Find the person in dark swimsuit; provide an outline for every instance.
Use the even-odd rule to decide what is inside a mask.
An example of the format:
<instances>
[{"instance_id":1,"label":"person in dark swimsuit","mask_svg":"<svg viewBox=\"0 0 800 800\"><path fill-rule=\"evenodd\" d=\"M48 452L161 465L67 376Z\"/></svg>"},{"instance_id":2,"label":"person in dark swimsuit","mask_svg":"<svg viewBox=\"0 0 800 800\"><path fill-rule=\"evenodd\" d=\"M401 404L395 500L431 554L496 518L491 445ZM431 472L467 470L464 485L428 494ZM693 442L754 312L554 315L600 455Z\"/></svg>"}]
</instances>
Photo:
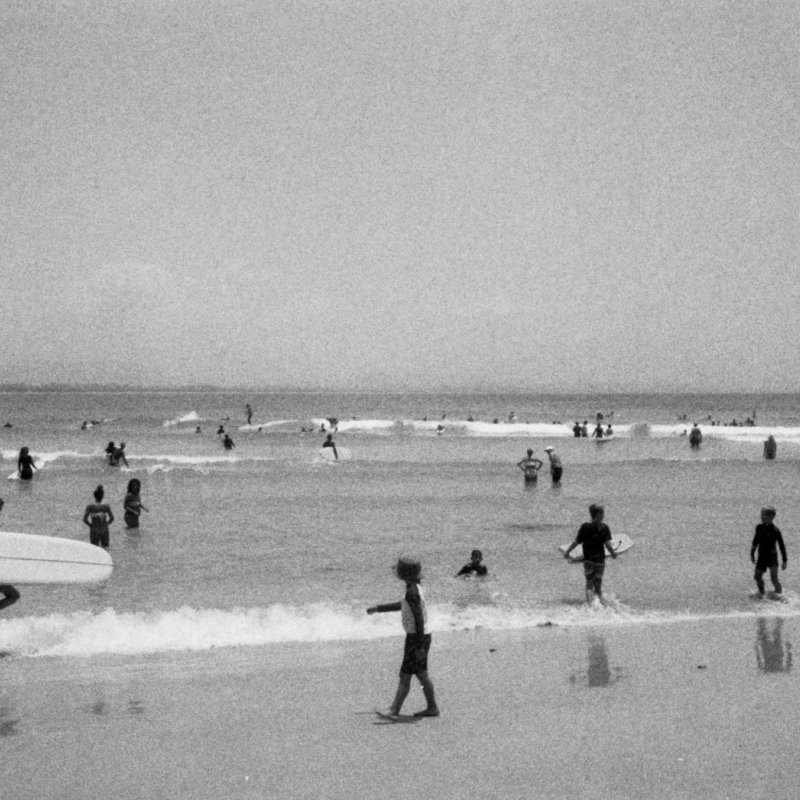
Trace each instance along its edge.
<instances>
[{"instance_id":1,"label":"person in dark swimsuit","mask_svg":"<svg viewBox=\"0 0 800 800\"><path fill-rule=\"evenodd\" d=\"M128 528L139 528L139 520L142 511L149 511L142 502L140 494L141 488L141 482L135 478L129 481L126 496L124 500L124 518Z\"/></svg>"},{"instance_id":2,"label":"person in dark swimsuit","mask_svg":"<svg viewBox=\"0 0 800 800\"><path fill-rule=\"evenodd\" d=\"M109 526L114 520L114 515L109 505L102 502L104 497L104 489L102 485L98 485L93 494L96 503L87 505L82 521L89 527L91 544L108 549L109 545Z\"/></svg>"},{"instance_id":3,"label":"person in dark swimsuit","mask_svg":"<svg viewBox=\"0 0 800 800\"><path fill-rule=\"evenodd\" d=\"M586 600L590 605L595 598L602 601L602 581L604 572L606 550L614 558L618 557L611 544L612 539L609 527L604 522L604 506L597 504L593 504L589 507L591 522L582 524L574 541L564 553L564 558L569 559L572 550L581 544L583 551L583 561L586 584Z\"/></svg>"},{"instance_id":4,"label":"person in dark swimsuit","mask_svg":"<svg viewBox=\"0 0 800 800\"><path fill-rule=\"evenodd\" d=\"M456 576L469 575L486 576L488 573L488 569L482 562L482 553L479 549L474 549L471 554L471 561L462 567Z\"/></svg>"},{"instance_id":5,"label":"person in dark swimsuit","mask_svg":"<svg viewBox=\"0 0 800 800\"><path fill-rule=\"evenodd\" d=\"M34 457L30 455L28 447L22 447L18 457L18 472L21 480L31 480L33 477L33 471L37 469L35 462Z\"/></svg>"},{"instance_id":6,"label":"person in dark swimsuit","mask_svg":"<svg viewBox=\"0 0 800 800\"><path fill-rule=\"evenodd\" d=\"M778 549L782 559L782 570L787 568L787 554L781 531L773 523L777 511L772 507L766 507L761 509L761 523L757 525L751 547L751 562L755 564L754 578L761 598L765 595L765 587L763 577L765 572L769 571L775 594L782 594L782 588L778 576Z\"/></svg>"}]
</instances>

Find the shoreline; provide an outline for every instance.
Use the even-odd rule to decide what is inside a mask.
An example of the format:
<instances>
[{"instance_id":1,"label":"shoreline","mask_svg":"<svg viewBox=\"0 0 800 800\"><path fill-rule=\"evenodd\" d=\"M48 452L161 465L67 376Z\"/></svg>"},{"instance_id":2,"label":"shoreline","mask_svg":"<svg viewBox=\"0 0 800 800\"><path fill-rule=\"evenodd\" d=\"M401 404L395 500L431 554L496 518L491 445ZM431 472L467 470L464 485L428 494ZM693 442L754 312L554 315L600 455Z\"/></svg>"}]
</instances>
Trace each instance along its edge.
<instances>
[{"instance_id":1,"label":"shoreline","mask_svg":"<svg viewBox=\"0 0 800 800\"><path fill-rule=\"evenodd\" d=\"M356 642L227 648L136 657L0 659L4 679L0 697L0 741L7 753L6 787L17 800L49 796L58 785L60 797L171 798L406 798L411 791L435 798L496 797L594 798L689 797L721 798L788 797L800 782L800 766L785 757L794 743L799 689L791 678L793 645L800 637L800 619L768 616L645 626L548 627L509 632L482 630L435 634L429 664L443 716L408 725L378 724L372 709L385 709L395 691L403 637ZM416 680L403 710L409 714L423 706L422 693Z\"/></svg>"}]
</instances>

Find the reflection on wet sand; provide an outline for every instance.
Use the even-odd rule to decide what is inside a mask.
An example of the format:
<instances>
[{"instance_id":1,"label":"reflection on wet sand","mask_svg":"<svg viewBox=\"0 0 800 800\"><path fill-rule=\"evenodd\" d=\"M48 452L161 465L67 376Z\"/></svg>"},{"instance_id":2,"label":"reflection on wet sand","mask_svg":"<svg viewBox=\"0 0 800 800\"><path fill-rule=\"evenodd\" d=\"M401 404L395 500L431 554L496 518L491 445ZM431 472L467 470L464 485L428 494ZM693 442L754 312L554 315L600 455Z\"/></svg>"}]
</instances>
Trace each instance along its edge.
<instances>
[{"instance_id":1,"label":"reflection on wet sand","mask_svg":"<svg viewBox=\"0 0 800 800\"><path fill-rule=\"evenodd\" d=\"M586 683L590 688L611 686L621 677L622 667L611 667L605 640L603 636L595 632L591 632L588 637L588 667L586 673ZM578 682L578 676L574 675L569 679L573 683Z\"/></svg>"},{"instance_id":2,"label":"reflection on wet sand","mask_svg":"<svg viewBox=\"0 0 800 800\"><path fill-rule=\"evenodd\" d=\"M758 617L756 628L756 643L755 647L757 663L759 670L766 673L785 672L790 672L792 665L792 644L787 641L784 645L783 634L784 619L780 618L770 618Z\"/></svg>"},{"instance_id":3,"label":"reflection on wet sand","mask_svg":"<svg viewBox=\"0 0 800 800\"><path fill-rule=\"evenodd\" d=\"M0 705L0 737L8 737L16 735L17 733L16 727L20 720L11 718L11 709Z\"/></svg>"}]
</instances>

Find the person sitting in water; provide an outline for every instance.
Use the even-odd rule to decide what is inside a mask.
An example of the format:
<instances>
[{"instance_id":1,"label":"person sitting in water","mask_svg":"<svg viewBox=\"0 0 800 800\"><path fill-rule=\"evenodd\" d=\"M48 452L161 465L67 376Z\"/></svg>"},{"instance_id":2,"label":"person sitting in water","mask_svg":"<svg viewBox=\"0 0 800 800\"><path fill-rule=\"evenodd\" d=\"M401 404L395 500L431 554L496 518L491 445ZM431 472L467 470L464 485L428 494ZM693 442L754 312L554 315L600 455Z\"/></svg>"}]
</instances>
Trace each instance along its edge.
<instances>
[{"instance_id":1,"label":"person sitting in water","mask_svg":"<svg viewBox=\"0 0 800 800\"><path fill-rule=\"evenodd\" d=\"M457 576L468 575L486 576L488 573L488 569L482 562L482 552L475 548L471 553L471 559L469 563L463 566L457 574Z\"/></svg>"},{"instance_id":2,"label":"person sitting in water","mask_svg":"<svg viewBox=\"0 0 800 800\"><path fill-rule=\"evenodd\" d=\"M114 449L109 456L109 465L114 467L119 466L121 461L127 467L129 466L124 452L125 444L123 441L119 446Z\"/></svg>"},{"instance_id":3,"label":"person sitting in water","mask_svg":"<svg viewBox=\"0 0 800 800\"><path fill-rule=\"evenodd\" d=\"M328 434L325 441L322 445L322 449L328 448L332 448L334 456L337 461L339 460L338 453L335 443L334 443L332 434Z\"/></svg>"},{"instance_id":4,"label":"person sitting in water","mask_svg":"<svg viewBox=\"0 0 800 800\"><path fill-rule=\"evenodd\" d=\"M524 479L525 483L536 483L538 479L538 472L543 465L543 462L537 458L533 457L533 450L528 448L526 457L520 460L517 465L524 473Z\"/></svg>"}]
</instances>

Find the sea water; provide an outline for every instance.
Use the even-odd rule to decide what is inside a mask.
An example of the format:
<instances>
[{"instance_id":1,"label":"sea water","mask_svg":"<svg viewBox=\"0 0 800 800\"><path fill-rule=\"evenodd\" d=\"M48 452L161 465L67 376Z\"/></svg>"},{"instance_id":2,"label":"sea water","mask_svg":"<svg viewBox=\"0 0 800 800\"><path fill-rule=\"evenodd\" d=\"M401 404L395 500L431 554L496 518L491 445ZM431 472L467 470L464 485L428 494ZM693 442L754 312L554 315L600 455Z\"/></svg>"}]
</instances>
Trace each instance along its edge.
<instances>
[{"instance_id":1,"label":"sea water","mask_svg":"<svg viewBox=\"0 0 800 800\"><path fill-rule=\"evenodd\" d=\"M765 605L754 600L750 544L761 506L773 504L789 550L789 568L783 575L786 602L769 604L769 614L800 615L800 580L794 568L800 508L800 397L795 395L551 395L244 393L213 391L115 392L7 392L0 394L0 446L4 475L14 472L19 448L28 445L41 470L31 482L4 481L0 529L89 540L81 515L100 483L117 518L111 527L112 579L93 586L21 586L22 600L0 614L0 650L15 660L209 650L216 647L279 646L285 642L357 640L397 635L399 622L393 615L366 616L366 606L399 599L403 588L391 570L398 556L411 554L422 560L432 630L528 629L544 625L633 625L719 616L763 615ZM556 548L571 541L593 502L603 502L611 532L629 534L636 547L606 566L607 606L595 610L584 605L582 567L567 563ZM140 479L145 512L139 529L126 529L121 508L128 480ZM611 439L574 438L571 426L586 419L591 434L598 411L615 432ZM530 447L545 463L536 486L526 485L516 464ZM454 577L474 548L482 549L489 576L477 580ZM565 468L561 486L552 486L544 447L555 446ZM103 451L109 441L125 442L129 466L109 467ZM332 416L339 420L333 435L341 458L334 462L320 449ZM779 442L776 461L763 459L763 441L771 432ZM687 432L697 420L705 437L699 449L689 447ZM220 425L234 438L234 450L222 448ZM251 424L246 423L245 402L254 408Z\"/></svg>"}]
</instances>

